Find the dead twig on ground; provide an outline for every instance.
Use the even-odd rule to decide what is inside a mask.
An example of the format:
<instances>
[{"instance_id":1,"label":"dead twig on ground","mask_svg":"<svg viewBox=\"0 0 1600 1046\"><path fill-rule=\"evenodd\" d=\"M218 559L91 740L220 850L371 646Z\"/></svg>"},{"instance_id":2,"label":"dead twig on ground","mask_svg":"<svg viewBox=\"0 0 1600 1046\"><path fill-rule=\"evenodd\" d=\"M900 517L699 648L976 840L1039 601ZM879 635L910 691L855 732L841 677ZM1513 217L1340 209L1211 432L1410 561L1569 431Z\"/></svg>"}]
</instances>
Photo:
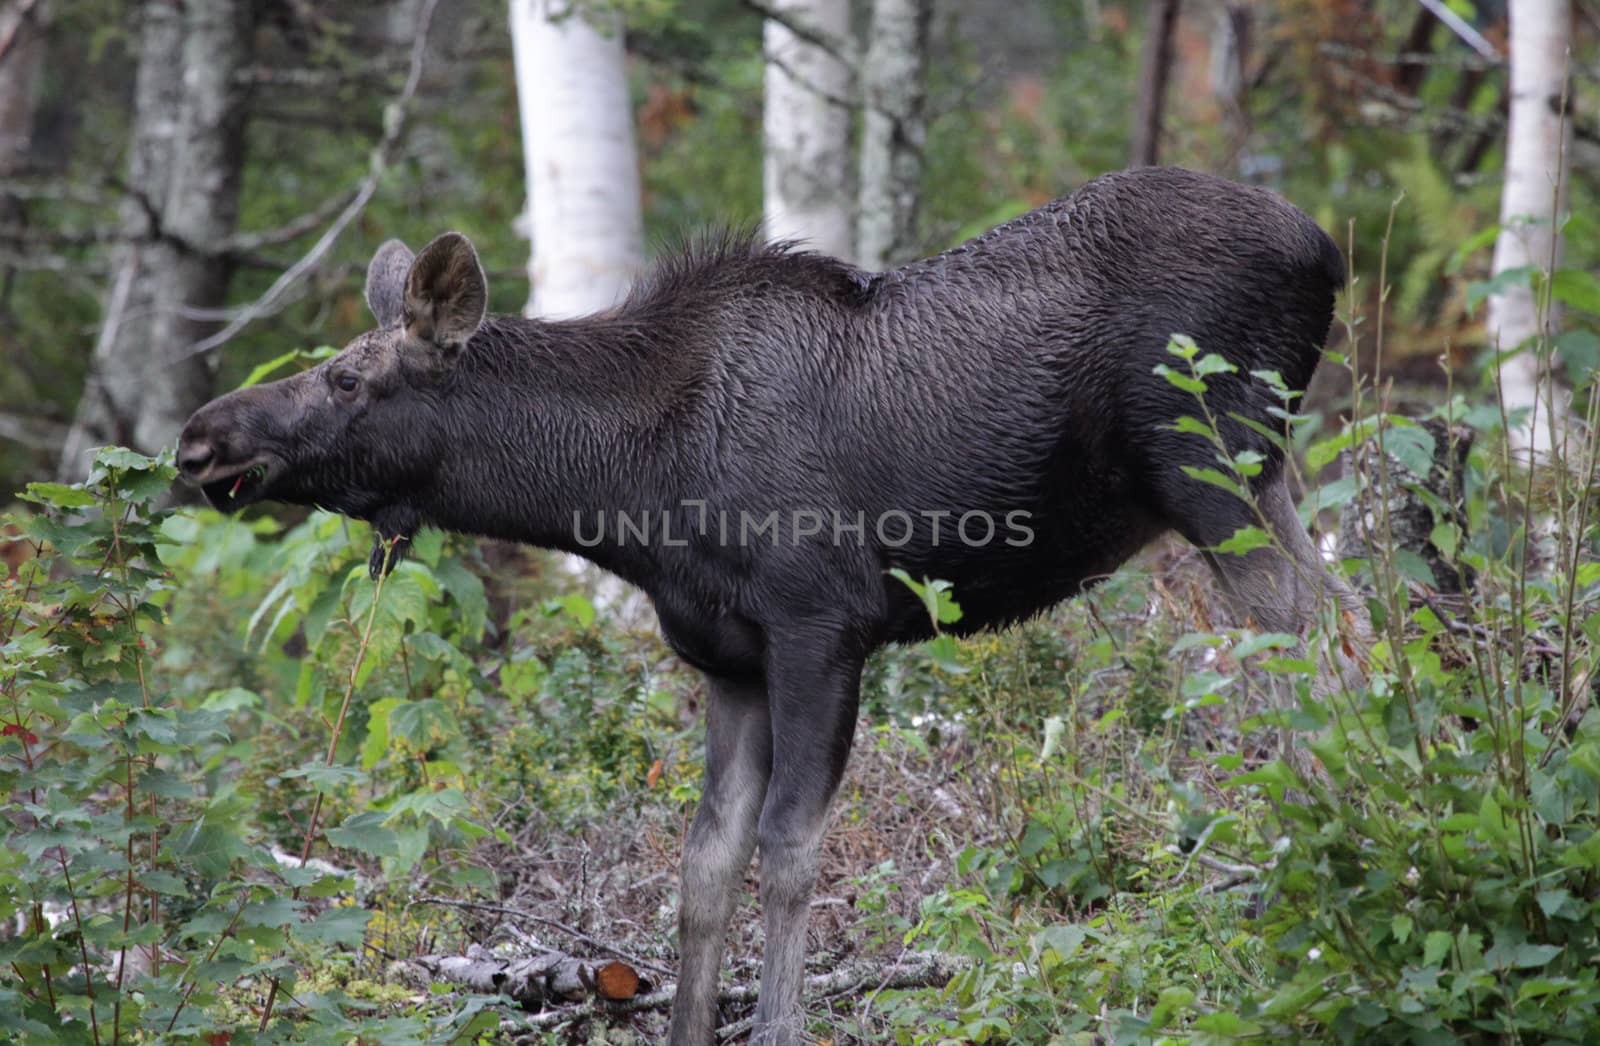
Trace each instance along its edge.
<instances>
[{"instance_id":1,"label":"dead twig on ground","mask_svg":"<svg viewBox=\"0 0 1600 1046\"><path fill-rule=\"evenodd\" d=\"M638 966L669 976L673 975L673 970L594 938L562 922L521 909L480 902L455 900L431 896L418 897L416 903L439 905L467 910L490 912L541 925L557 931L602 953L612 955Z\"/></svg>"}]
</instances>

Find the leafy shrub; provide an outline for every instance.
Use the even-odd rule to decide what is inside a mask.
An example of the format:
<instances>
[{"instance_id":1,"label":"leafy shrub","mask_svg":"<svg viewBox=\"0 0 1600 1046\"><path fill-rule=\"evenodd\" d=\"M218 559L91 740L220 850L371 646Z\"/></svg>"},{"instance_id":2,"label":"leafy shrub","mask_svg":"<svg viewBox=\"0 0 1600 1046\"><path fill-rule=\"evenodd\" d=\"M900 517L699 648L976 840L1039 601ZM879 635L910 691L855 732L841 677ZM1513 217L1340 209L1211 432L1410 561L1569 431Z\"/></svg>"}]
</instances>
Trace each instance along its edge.
<instances>
[{"instance_id":1,"label":"leafy shrub","mask_svg":"<svg viewBox=\"0 0 1600 1046\"><path fill-rule=\"evenodd\" d=\"M0 586L5 672L0 678L0 787L12 799L0 835L0 915L15 931L0 940L0 1026L16 1036L110 1042L125 1034L223 1042L240 1024L258 1022L271 1040L304 1025L343 1039L457 1030L473 1025L477 1008L397 1022L369 1014L338 991L300 985L302 962L336 949L359 949L373 913L351 903L356 884L348 871L300 860L321 840L356 858L378 856L401 867L455 834L479 834L437 753L450 741L444 711L424 711L437 697L390 707L382 743L374 743L377 706L359 686L412 654L432 674L428 625L472 620L470 585L458 580L450 610L440 604L452 571L443 560L403 565L385 599L358 575L350 544L325 517L314 517L270 553L257 546L261 528L204 515L174 514L158 507L175 472L169 462L111 448L100 452L86 484L32 484L23 496L42 510L17 522L39 554ZM298 641L327 656L327 664L302 663L294 704L280 705L226 678L262 681L286 666L208 665L199 633L218 626L204 608L256 596L243 576L267 562L283 570L250 623L269 642ZM386 759L419 770L421 788L377 790L370 772ZM191 606L169 566L192 578L215 572L228 578ZM346 713L358 701L366 714L366 741L359 746L346 730ZM296 1021L272 1023L274 1001ZM264 759L252 736L274 738ZM330 671L346 674L343 692L329 682ZM335 811L353 811L324 831Z\"/></svg>"}]
</instances>

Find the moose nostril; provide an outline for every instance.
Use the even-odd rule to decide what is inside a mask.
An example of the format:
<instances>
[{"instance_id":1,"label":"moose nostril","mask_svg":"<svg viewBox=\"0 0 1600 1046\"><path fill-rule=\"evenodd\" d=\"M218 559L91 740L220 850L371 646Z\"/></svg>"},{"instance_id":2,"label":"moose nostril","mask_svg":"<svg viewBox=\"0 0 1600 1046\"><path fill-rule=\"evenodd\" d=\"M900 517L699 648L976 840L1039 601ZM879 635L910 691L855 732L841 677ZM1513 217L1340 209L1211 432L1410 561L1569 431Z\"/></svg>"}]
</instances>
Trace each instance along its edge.
<instances>
[{"instance_id":1,"label":"moose nostril","mask_svg":"<svg viewBox=\"0 0 1600 1046\"><path fill-rule=\"evenodd\" d=\"M197 473L206 467L214 458L213 446L207 440L196 440L194 441L181 441L178 456L178 464L181 471L188 476Z\"/></svg>"}]
</instances>

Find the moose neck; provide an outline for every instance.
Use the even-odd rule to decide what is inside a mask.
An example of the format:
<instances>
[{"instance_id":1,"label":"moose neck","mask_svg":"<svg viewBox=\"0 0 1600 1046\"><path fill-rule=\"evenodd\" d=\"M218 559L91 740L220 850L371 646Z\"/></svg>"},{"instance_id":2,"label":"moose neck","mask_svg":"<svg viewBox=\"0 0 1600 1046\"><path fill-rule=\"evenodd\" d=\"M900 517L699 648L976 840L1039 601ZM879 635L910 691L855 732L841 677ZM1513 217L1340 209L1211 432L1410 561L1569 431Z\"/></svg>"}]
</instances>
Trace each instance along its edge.
<instances>
[{"instance_id":1,"label":"moose neck","mask_svg":"<svg viewBox=\"0 0 1600 1046\"><path fill-rule=\"evenodd\" d=\"M699 385L692 374L695 351L675 351L670 334L613 315L552 323L494 315L473 338L444 394L450 439L424 515L429 521L449 529L579 554L646 588L656 570L655 551L645 542L618 540L615 522L624 515L637 519L668 507L694 485L694 477L682 475L683 462L694 459L681 445Z\"/></svg>"}]
</instances>

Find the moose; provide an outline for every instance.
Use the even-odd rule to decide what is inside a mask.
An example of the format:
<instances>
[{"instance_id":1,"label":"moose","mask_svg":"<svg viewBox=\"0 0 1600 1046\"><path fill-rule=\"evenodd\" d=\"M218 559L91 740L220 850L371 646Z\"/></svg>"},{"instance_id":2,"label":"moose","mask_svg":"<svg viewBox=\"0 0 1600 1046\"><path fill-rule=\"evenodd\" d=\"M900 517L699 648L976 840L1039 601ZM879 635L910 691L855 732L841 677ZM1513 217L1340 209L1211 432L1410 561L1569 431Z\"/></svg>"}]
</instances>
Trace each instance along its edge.
<instances>
[{"instance_id":1,"label":"moose","mask_svg":"<svg viewBox=\"0 0 1600 1046\"><path fill-rule=\"evenodd\" d=\"M333 509L374 526L373 572L383 571L422 525L580 554L647 593L667 644L707 680L704 790L682 849L678 982L669 1033L676 1046L714 1042L718 975L736 894L758 846L765 945L754 1036L761 1043L795 1043L803 1034L803 964L809 906L826 814L851 750L864 660L878 647L928 638L936 629L922 601L890 571L950 581L963 611L957 633L1019 622L1091 586L1158 536L1173 530L1199 548L1239 616L1267 630L1308 634L1325 604L1360 613L1353 591L1326 568L1295 512L1283 465L1283 390L1304 391L1319 360L1346 269L1336 243L1305 214L1272 192L1177 168L1142 168L1093 178L1074 192L939 255L880 273L748 234L709 235L666 258L612 309L561 321L487 314L486 275L467 237L447 231L417 254L391 240L371 260L364 293L378 326L311 370L219 397L192 415L177 445L181 474L227 512L264 499ZM1195 397L1157 373L1177 332L1233 365L1208 376L1204 397L1226 453L1261 463L1244 499L1191 472L1217 467L1218 445L1177 420L1198 413ZM1237 555L1216 547L1252 524L1274 540Z\"/></svg>"}]
</instances>

